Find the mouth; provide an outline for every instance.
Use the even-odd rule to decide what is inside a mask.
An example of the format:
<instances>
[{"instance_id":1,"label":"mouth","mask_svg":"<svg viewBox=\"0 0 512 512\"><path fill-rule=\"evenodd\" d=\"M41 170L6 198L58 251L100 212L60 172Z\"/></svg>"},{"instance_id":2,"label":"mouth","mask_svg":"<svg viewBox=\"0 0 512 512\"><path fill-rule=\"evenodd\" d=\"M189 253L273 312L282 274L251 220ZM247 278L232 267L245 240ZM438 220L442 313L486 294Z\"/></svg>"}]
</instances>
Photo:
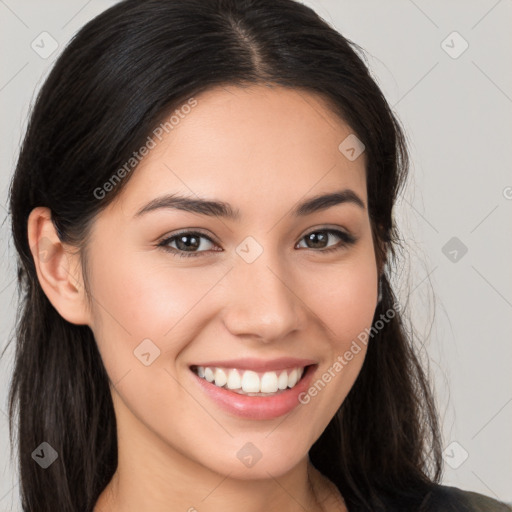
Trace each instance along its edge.
<instances>
[{"instance_id":1,"label":"mouth","mask_svg":"<svg viewBox=\"0 0 512 512\"><path fill-rule=\"evenodd\" d=\"M250 396L269 397L281 394L296 387L305 377L311 367L316 366L311 364L303 366L296 366L273 371L259 372L247 369L212 366L205 366L191 365L190 369L195 375L219 388L241 395Z\"/></svg>"},{"instance_id":2,"label":"mouth","mask_svg":"<svg viewBox=\"0 0 512 512\"><path fill-rule=\"evenodd\" d=\"M282 357L270 360L246 357L237 359L210 361L189 365L192 387L230 416L248 420L271 420L290 413L305 404L301 398L309 389L320 364L312 359L302 359L294 357Z\"/></svg>"}]
</instances>

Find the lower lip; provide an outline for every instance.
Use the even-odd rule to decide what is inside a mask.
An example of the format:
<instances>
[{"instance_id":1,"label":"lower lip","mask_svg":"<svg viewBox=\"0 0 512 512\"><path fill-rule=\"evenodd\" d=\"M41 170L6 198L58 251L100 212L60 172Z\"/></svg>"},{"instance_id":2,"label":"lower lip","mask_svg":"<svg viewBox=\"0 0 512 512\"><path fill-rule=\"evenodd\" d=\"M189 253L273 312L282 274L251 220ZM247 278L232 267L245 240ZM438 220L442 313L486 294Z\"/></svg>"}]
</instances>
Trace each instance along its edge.
<instances>
[{"instance_id":1,"label":"lower lip","mask_svg":"<svg viewBox=\"0 0 512 512\"><path fill-rule=\"evenodd\" d=\"M276 395L268 396L251 396L243 395L215 385L200 377L190 370L198 383L206 394L224 410L239 417L257 420L264 420L276 418L289 413L300 404L299 395L307 390L318 365L312 365L307 367L300 381L292 388L290 388Z\"/></svg>"}]
</instances>

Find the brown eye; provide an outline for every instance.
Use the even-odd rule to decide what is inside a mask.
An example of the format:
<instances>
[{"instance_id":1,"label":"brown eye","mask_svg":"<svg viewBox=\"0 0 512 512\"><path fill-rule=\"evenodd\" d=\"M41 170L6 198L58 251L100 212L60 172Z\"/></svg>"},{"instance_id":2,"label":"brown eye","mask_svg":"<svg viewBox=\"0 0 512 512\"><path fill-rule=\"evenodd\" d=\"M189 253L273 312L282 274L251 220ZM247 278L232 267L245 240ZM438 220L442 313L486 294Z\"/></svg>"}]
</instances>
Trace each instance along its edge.
<instances>
[{"instance_id":1,"label":"brown eye","mask_svg":"<svg viewBox=\"0 0 512 512\"><path fill-rule=\"evenodd\" d=\"M163 240L157 246L178 256L197 256L201 253L209 250L208 244L215 244L212 240L204 234L196 232L181 232L181 233L174 235ZM177 247L173 247L168 244L175 244ZM201 241L206 240L206 244ZM198 250L200 248L203 250Z\"/></svg>"},{"instance_id":2,"label":"brown eye","mask_svg":"<svg viewBox=\"0 0 512 512\"><path fill-rule=\"evenodd\" d=\"M306 242L306 248L311 249L319 249L323 252L340 249L344 247L355 243L356 239L347 233L339 230L329 229L319 230L311 232L303 237ZM331 248L327 245L330 239L333 235L342 241Z\"/></svg>"}]
</instances>

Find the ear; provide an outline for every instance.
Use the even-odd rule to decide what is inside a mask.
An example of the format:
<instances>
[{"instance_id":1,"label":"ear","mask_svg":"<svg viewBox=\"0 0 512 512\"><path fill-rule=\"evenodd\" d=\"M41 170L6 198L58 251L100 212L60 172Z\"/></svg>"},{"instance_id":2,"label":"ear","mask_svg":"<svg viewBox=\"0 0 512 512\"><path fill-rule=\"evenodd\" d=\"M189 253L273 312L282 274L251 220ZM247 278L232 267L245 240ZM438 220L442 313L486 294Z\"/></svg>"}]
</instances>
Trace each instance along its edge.
<instances>
[{"instance_id":1,"label":"ear","mask_svg":"<svg viewBox=\"0 0 512 512\"><path fill-rule=\"evenodd\" d=\"M90 314L85 295L81 270L81 262L78 254L73 254L76 249L61 242L51 218L51 211L45 207L37 207L32 210L28 218L28 240L40 285L48 299L63 318L69 322L80 325L90 324Z\"/></svg>"}]
</instances>

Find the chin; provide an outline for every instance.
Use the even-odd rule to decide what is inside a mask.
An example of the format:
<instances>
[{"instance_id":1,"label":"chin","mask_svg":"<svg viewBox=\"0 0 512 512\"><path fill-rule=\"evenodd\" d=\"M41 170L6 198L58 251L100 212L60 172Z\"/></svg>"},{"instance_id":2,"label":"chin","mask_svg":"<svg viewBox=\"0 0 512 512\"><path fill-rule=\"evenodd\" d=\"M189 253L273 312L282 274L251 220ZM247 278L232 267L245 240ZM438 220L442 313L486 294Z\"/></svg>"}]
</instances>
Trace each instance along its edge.
<instances>
[{"instance_id":1,"label":"chin","mask_svg":"<svg viewBox=\"0 0 512 512\"><path fill-rule=\"evenodd\" d=\"M290 471L308 456L309 447L292 445L283 447L282 443L270 441L272 433L265 439L267 432L259 436L244 436L244 440L231 442L237 447L229 449L231 456L226 459L225 453L219 453L216 459L217 463L213 468L211 458L209 464L212 470L222 474L229 474L230 478L246 480L266 479L283 475Z\"/></svg>"}]
</instances>

